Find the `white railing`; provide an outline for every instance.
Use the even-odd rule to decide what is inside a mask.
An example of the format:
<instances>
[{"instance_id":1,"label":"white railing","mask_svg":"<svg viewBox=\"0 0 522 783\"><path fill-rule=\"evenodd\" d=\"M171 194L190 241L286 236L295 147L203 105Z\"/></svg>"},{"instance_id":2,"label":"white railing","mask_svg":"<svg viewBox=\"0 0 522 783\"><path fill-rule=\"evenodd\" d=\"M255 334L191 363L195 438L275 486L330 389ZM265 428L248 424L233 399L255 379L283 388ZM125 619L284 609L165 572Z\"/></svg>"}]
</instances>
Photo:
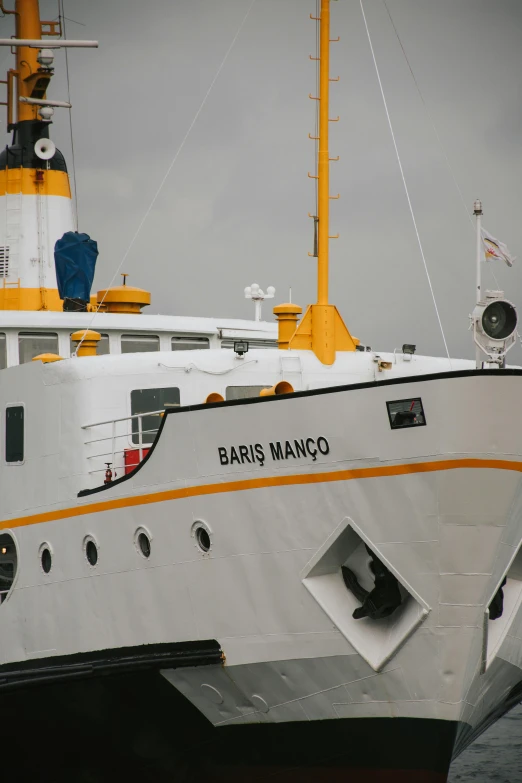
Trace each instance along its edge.
<instances>
[{"instance_id":1,"label":"white railing","mask_svg":"<svg viewBox=\"0 0 522 783\"><path fill-rule=\"evenodd\" d=\"M114 478L121 476L129 465L125 463L125 452L132 451L138 453L138 464L143 460L144 450L151 447L159 427L161 417L165 414L165 409L137 414L130 416L83 425L82 428L86 433L87 438L84 442L89 452L87 456L90 465L89 474L92 475L105 472L109 462ZM143 418L158 417L158 426L151 429L143 430ZM143 439L148 435L154 435L150 438ZM137 431L133 425L135 421L137 425Z\"/></svg>"}]
</instances>

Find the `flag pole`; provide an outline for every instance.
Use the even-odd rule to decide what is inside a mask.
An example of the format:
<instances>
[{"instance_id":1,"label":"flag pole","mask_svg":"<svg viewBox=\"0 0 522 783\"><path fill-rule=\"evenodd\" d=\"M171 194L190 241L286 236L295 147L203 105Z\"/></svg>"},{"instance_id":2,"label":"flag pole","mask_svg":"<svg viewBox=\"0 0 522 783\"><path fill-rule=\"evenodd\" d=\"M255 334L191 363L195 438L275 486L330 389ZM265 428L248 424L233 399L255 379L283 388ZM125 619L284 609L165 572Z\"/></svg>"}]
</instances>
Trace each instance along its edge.
<instances>
[{"instance_id":1,"label":"flag pole","mask_svg":"<svg viewBox=\"0 0 522 783\"><path fill-rule=\"evenodd\" d=\"M474 214L476 218L476 303L478 304L481 300L481 270L482 248L481 223L481 218L483 213L482 208L482 204L480 200L476 200L474 203Z\"/></svg>"},{"instance_id":2,"label":"flag pole","mask_svg":"<svg viewBox=\"0 0 522 783\"><path fill-rule=\"evenodd\" d=\"M476 218L476 305L481 301L481 269L482 247L481 224L482 212L482 204L480 200L476 200L474 203L474 214ZM482 369L483 365L483 357L480 348L476 346L476 369Z\"/></svg>"}]
</instances>

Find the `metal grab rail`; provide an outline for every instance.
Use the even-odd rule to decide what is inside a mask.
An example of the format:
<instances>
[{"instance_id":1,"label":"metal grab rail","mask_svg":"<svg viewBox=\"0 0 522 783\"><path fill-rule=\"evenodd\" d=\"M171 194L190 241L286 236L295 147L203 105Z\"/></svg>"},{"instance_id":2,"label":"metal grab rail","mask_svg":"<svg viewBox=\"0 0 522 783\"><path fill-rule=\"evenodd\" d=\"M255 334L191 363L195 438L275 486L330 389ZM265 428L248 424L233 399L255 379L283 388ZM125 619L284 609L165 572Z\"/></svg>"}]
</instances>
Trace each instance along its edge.
<instances>
[{"instance_id":1,"label":"metal grab rail","mask_svg":"<svg viewBox=\"0 0 522 783\"><path fill-rule=\"evenodd\" d=\"M105 427L110 426L110 434L84 441L85 446L91 446L98 443L111 442L111 450L99 453L87 455L87 459L99 459L110 456L111 460L102 460L105 464L110 461L114 468L125 468L125 464L118 466L115 465L116 455L125 453L126 449L116 448L116 441L123 438L127 441L131 440L132 445L137 445L137 449L139 452L139 463L143 460L143 449L151 444L144 444L143 436L149 434L157 433L158 428L143 430L143 418L146 417L156 416L160 417L164 415L165 409L161 410L153 411L135 414L129 416L82 425L81 429L86 431L91 430L97 427ZM126 422L131 422L130 432L127 426L124 432L117 432L117 425ZM88 471L90 474L104 471L105 467ZM133 431L132 422L137 421L138 429L137 433ZM133 439L137 434L138 438L138 443L134 444Z\"/></svg>"}]
</instances>

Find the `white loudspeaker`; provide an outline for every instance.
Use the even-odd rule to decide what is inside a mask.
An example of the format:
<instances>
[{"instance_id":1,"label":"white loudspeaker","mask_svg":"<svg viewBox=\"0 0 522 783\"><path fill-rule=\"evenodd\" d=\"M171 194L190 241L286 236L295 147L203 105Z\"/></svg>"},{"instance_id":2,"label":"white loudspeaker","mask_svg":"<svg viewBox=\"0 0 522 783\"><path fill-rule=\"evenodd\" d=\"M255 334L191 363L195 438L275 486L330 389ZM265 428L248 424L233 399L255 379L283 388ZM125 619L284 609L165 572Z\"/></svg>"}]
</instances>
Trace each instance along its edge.
<instances>
[{"instance_id":1,"label":"white loudspeaker","mask_svg":"<svg viewBox=\"0 0 522 783\"><path fill-rule=\"evenodd\" d=\"M40 138L35 144L34 149L35 153L40 159L45 160L49 160L54 156L56 151L56 147L53 141L49 139L45 138Z\"/></svg>"}]
</instances>

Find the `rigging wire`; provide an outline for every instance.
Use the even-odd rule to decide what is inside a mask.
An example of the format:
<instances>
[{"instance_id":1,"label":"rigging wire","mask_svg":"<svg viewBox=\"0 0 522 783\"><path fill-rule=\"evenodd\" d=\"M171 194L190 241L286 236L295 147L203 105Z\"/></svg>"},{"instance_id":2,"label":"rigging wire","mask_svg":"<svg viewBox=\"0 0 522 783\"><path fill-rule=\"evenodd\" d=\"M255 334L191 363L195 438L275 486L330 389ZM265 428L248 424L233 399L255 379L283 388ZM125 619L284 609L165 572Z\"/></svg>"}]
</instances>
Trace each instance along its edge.
<instances>
[{"instance_id":1,"label":"rigging wire","mask_svg":"<svg viewBox=\"0 0 522 783\"><path fill-rule=\"evenodd\" d=\"M360 5L372 56L380 89L391 135L408 204L417 240L430 290L437 318L441 332L448 360L451 367L451 359L434 292L416 220L400 156L384 91L369 29L363 5L363 0L360 0Z\"/></svg>"},{"instance_id":2,"label":"rigging wire","mask_svg":"<svg viewBox=\"0 0 522 783\"><path fill-rule=\"evenodd\" d=\"M469 210L448 156L437 129L431 113L426 102L401 39L386 0L382 0L388 14L389 18L409 69L419 96L422 102L440 148L443 154L448 168L459 195L467 216L470 222L472 229L475 230L475 223ZM497 290L499 286L496 276L492 267L488 265L488 269L491 271Z\"/></svg>"},{"instance_id":3,"label":"rigging wire","mask_svg":"<svg viewBox=\"0 0 522 783\"><path fill-rule=\"evenodd\" d=\"M77 182L75 159L74 137L73 133L72 108L69 108L69 123L71 150L72 165L73 171L74 196L75 214L76 230L79 231L79 214L78 205ZM64 8L64 0L58 0L59 20L64 40L67 39ZM68 48L65 46L65 63L67 87L67 99L70 104L70 80L68 56Z\"/></svg>"},{"instance_id":4,"label":"rigging wire","mask_svg":"<svg viewBox=\"0 0 522 783\"><path fill-rule=\"evenodd\" d=\"M103 303L108 292L129 255L140 232L151 212L169 176L183 149L187 140L199 117L208 99L213 88L223 69L234 46L252 10L256 0L252 0L249 7L238 28L213 78L207 91L182 140L161 181L133 236L117 268L113 275L102 299L98 305L89 324L88 329L90 329ZM76 355L83 342L84 336L78 344L74 353Z\"/></svg>"}]
</instances>

